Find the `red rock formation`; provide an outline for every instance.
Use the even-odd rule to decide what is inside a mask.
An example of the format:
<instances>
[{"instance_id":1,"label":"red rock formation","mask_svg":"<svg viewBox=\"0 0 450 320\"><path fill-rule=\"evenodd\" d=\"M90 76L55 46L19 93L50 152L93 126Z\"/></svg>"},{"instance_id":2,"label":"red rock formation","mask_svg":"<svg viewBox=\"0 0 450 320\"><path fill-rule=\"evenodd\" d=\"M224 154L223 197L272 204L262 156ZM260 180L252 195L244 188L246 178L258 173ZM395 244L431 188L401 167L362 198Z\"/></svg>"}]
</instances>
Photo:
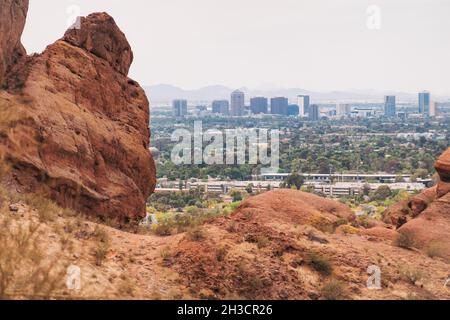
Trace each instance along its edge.
<instances>
[{"instance_id":1,"label":"red rock formation","mask_svg":"<svg viewBox=\"0 0 450 320\"><path fill-rule=\"evenodd\" d=\"M445 195L450 192L450 148L440 156L437 161L435 165L435 167L440 176L440 180L437 186L437 197L439 198Z\"/></svg>"},{"instance_id":2,"label":"red rock formation","mask_svg":"<svg viewBox=\"0 0 450 320\"><path fill-rule=\"evenodd\" d=\"M20 41L20 39L25 23L26 15L28 8L28 0L3 0L0 4L0 87L3 85L6 75L10 68L25 56L26 52Z\"/></svg>"},{"instance_id":3,"label":"red rock formation","mask_svg":"<svg viewBox=\"0 0 450 320\"><path fill-rule=\"evenodd\" d=\"M5 180L22 192L42 191L63 206L70 207L89 214L123 220L145 215L145 203L155 186L155 166L149 150L149 104L143 89L127 76L133 57L128 41L110 16L105 13L96 13L81 19L81 29L68 30L63 39L49 46L42 54L29 57L26 62L15 64L5 80L8 92L0 92L0 154L11 169ZM20 34L23 25L19 22L12 34ZM26 1L22 1L22 11L26 12ZM5 50L2 54L11 54L12 50ZM13 58L5 58L8 63Z\"/></svg>"},{"instance_id":4,"label":"red rock formation","mask_svg":"<svg viewBox=\"0 0 450 320\"><path fill-rule=\"evenodd\" d=\"M105 60L117 71L126 77L133 59L133 54L129 44L124 35L117 27L112 17L104 13L102 14L96 14L92 15L87 18L82 17L80 21L81 25L80 29L73 28L68 30L64 36L63 40L77 47L82 48L99 57Z\"/></svg>"},{"instance_id":5,"label":"red rock formation","mask_svg":"<svg viewBox=\"0 0 450 320\"><path fill-rule=\"evenodd\" d=\"M432 246L439 247L442 255L450 258L450 185L449 181L450 175L450 148L437 160L435 167L441 179L435 187L426 190L407 201L394 205L385 212L385 217L391 220L393 224L397 226L400 233L411 233L415 241L415 246L426 250Z\"/></svg>"}]
</instances>

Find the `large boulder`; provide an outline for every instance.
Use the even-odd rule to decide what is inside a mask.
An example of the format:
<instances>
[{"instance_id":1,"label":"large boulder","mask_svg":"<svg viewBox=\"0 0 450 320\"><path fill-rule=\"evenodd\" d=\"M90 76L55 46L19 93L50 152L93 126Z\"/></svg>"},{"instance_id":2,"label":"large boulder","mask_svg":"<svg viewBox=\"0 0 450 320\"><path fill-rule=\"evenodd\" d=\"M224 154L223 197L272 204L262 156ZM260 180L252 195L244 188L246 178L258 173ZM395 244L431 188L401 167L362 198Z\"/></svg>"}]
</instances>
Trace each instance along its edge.
<instances>
[{"instance_id":1,"label":"large boulder","mask_svg":"<svg viewBox=\"0 0 450 320\"><path fill-rule=\"evenodd\" d=\"M433 250L437 251L435 254L445 258L450 259L450 240L449 236L450 232L450 193L449 193L431 203L428 208L421 213L418 217L411 220L397 230L401 233L411 234L415 247L428 251Z\"/></svg>"},{"instance_id":2,"label":"large boulder","mask_svg":"<svg viewBox=\"0 0 450 320\"><path fill-rule=\"evenodd\" d=\"M437 189L437 197L439 198L450 192L450 148L440 156L436 162L435 167L440 177L440 181L438 182Z\"/></svg>"},{"instance_id":3,"label":"large boulder","mask_svg":"<svg viewBox=\"0 0 450 320\"><path fill-rule=\"evenodd\" d=\"M429 251L431 250L438 251L440 255L446 258L450 258L450 189L450 148L440 156L436 162L435 167L441 179L435 187L428 189L406 201L397 204L385 211L385 219L390 219L393 224L397 226L398 232L410 234L414 242L414 246Z\"/></svg>"},{"instance_id":4,"label":"large boulder","mask_svg":"<svg viewBox=\"0 0 450 320\"><path fill-rule=\"evenodd\" d=\"M148 196L153 192L155 185L155 166L149 150L150 131L149 126L149 102L142 88L127 76L133 55L127 40L112 18L105 13L96 13L81 19L81 29L71 29L65 34L64 38L47 47L42 54L30 57L12 67L6 79L7 91L0 91L0 156L8 169L2 180L21 192L41 192L63 206L72 208L88 214L123 221L145 216L145 206Z\"/></svg>"},{"instance_id":5,"label":"large boulder","mask_svg":"<svg viewBox=\"0 0 450 320\"><path fill-rule=\"evenodd\" d=\"M86 18L81 16L80 21L80 28L71 28L64 35L63 40L77 47L82 48L95 55L105 60L117 71L126 76L127 75L133 59L133 54L129 44L124 34L117 27L112 17L105 13L95 13Z\"/></svg>"}]
</instances>

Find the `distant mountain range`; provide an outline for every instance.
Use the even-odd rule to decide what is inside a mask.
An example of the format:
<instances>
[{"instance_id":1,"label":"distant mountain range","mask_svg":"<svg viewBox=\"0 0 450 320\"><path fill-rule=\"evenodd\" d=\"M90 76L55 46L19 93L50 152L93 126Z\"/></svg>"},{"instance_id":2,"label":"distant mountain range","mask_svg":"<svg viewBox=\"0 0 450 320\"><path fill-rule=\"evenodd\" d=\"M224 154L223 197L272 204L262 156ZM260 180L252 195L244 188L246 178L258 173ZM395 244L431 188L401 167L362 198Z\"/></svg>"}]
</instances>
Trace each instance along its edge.
<instances>
[{"instance_id":1,"label":"distant mountain range","mask_svg":"<svg viewBox=\"0 0 450 320\"><path fill-rule=\"evenodd\" d=\"M257 96L272 97L283 96L288 98L292 101L295 101L296 97L303 94L310 95L312 102L318 102L323 103L340 101L349 103L352 102L382 102L385 95L395 95L398 102L413 102L417 101L417 93L395 92L388 92L372 90L359 90L343 91L321 92L314 92L299 88L253 89L243 87L238 89L244 92L248 98ZM186 90L175 86L164 84L149 86L143 86L152 103L156 104L169 103L175 99L186 99L191 102L204 103L219 99L229 99L231 92L237 89L219 85L208 86L193 90ZM449 101L450 97L440 96L431 96L436 101Z\"/></svg>"}]
</instances>

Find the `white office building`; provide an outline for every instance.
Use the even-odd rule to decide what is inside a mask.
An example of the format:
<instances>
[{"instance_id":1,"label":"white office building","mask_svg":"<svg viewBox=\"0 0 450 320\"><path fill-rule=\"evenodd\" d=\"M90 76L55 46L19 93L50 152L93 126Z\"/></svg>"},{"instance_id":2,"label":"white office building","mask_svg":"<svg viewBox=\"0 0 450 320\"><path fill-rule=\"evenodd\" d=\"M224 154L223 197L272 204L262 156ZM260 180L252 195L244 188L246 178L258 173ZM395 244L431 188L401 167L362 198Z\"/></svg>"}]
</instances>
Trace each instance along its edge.
<instances>
[{"instance_id":1,"label":"white office building","mask_svg":"<svg viewBox=\"0 0 450 320\"><path fill-rule=\"evenodd\" d=\"M298 98L299 114L299 117L304 117L308 115L309 114L310 102L310 97L306 95L300 95L296 98Z\"/></svg>"}]
</instances>

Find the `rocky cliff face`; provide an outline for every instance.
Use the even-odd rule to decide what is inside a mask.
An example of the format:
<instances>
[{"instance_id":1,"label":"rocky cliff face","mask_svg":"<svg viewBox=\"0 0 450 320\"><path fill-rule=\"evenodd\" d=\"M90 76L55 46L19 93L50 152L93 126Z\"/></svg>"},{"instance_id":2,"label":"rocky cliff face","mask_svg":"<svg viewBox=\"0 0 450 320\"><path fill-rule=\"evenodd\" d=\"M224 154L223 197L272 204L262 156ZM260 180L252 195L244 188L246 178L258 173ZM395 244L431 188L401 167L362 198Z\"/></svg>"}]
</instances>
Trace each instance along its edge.
<instances>
[{"instance_id":1,"label":"rocky cliff face","mask_svg":"<svg viewBox=\"0 0 450 320\"><path fill-rule=\"evenodd\" d=\"M26 15L28 8L28 0L3 0L0 4L0 86L3 85L6 75L12 66L25 57L26 53L20 41L20 39L25 23Z\"/></svg>"},{"instance_id":2,"label":"rocky cliff face","mask_svg":"<svg viewBox=\"0 0 450 320\"><path fill-rule=\"evenodd\" d=\"M155 166L149 150L149 103L142 88L127 76L133 57L132 51L126 37L107 13L96 13L81 19L81 29L69 29L62 39L48 46L42 54L26 57L20 40L29 1L7 1L0 3L0 77L4 90L0 92L0 151L4 172L2 181L21 192L41 192L66 207L70 207L88 214L122 220L133 219L145 215L145 201L155 188Z\"/></svg>"}]
</instances>

